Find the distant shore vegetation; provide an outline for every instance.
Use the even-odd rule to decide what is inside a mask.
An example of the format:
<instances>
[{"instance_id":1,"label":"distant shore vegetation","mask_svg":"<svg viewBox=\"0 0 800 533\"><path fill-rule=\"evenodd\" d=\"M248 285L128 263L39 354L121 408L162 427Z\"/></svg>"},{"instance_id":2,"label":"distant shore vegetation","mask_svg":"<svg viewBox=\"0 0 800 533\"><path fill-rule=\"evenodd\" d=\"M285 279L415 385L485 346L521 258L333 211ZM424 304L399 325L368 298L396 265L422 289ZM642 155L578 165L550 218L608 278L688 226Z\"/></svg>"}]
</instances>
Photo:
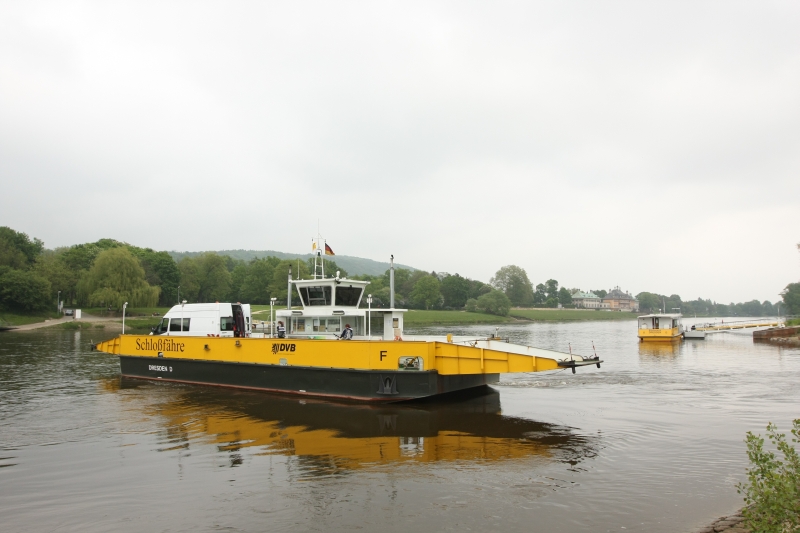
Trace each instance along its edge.
<instances>
[{"instance_id":1,"label":"distant shore vegetation","mask_svg":"<svg viewBox=\"0 0 800 533\"><path fill-rule=\"evenodd\" d=\"M184 300L188 302L238 301L267 306L272 297L285 306L287 295L287 280L290 270L294 279L310 279L313 269L313 259L285 259L270 257L243 260L211 252L184 256L177 262L169 252L143 248L112 239L47 250L42 241L7 227L0 227L0 313L45 316L55 311L59 298L65 308L77 307L119 310L126 301L130 308L165 308ZM437 320L466 319L459 323L480 323L481 317L465 317L469 314L536 320L583 319L622 312L568 311L574 308L571 295L579 289L562 287L553 277L534 286L523 267L508 264L500 268L488 283L445 272L431 272L395 268L395 307L429 311L454 311L450 319L441 314ZM684 300L679 296L642 292L636 295L642 312L679 308L684 315L713 316L764 316L777 314L775 303L756 301L725 304L702 299ZM373 308L390 307L390 277L388 269L381 275L349 273L337 264L335 258L325 258L326 274L369 281L367 292L373 295ZM800 283L790 283L784 292L782 305L785 314L800 314ZM292 294L292 305L301 305L297 294ZM602 298L606 290L592 290Z\"/></svg>"}]
</instances>

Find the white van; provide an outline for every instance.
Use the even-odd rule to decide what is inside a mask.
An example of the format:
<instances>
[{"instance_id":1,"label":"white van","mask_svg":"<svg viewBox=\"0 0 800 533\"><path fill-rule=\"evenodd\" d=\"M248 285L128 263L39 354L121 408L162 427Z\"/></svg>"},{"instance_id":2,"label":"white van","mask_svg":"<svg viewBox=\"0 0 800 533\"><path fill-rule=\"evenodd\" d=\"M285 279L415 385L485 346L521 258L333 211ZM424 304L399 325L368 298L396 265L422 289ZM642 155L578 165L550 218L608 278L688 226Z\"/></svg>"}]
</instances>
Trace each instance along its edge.
<instances>
[{"instance_id":1,"label":"white van","mask_svg":"<svg viewBox=\"0 0 800 533\"><path fill-rule=\"evenodd\" d=\"M196 303L173 306L164 316L159 325L152 329L151 335L182 336L246 337L251 336L251 313L250 304L214 303Z\"/></svg>"}]
</instances>

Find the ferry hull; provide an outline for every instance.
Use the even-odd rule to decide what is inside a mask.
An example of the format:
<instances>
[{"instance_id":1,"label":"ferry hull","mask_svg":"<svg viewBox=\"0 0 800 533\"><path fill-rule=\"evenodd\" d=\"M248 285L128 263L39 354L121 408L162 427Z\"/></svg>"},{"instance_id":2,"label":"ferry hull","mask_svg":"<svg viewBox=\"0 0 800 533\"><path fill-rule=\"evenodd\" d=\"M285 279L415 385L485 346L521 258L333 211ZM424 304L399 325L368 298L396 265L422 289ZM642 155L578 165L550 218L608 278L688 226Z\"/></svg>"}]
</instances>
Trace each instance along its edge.
<instances>
[{"instance_id":1,"label":"ferry hull","mask_svg":"<svg viewBox=\"0 0 800 533\"><path fill-rule=\"evenodd\" d=\"M310 367L197 360L181 358L128 356L120 355L121 372L123 376L131 378L220 386L300 395L380 402L392 402L416 399L487 385L499 381L499 374L440 375L437 371L413 371L367 370Z\"/></svg>"},{"instance_id":2,"label":"ferry hull","mask_svg":"<svg viewBox=\"0 0 800 533\"><path fill-rule=\"evenodd\" d=\"M683 334L678 327L668 329L639 329L638 335L640 340L650 342L650 341L669 342L678 341L682 339Z\"/></svg>"}]
</instances>

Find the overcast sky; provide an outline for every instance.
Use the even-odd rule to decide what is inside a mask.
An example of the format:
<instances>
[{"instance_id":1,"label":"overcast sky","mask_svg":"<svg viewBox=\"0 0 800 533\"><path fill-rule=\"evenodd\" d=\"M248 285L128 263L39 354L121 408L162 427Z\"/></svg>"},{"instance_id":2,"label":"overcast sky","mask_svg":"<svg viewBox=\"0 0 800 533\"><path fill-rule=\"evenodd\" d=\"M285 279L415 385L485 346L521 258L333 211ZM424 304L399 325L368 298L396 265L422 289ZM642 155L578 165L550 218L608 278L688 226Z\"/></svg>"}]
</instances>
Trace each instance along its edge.
<instances>
[{"instance_id":1,"label":"overcast sky","mask_svg":"<svg viewBox=\"0 0 800 533\"><path fill-rule=\"evenodd\" d=\"M273 249L288 252L307 252L318 227L336 253L402 263L487 281L501 267L512 263L525 268L534 284L553 277L566 287L656 292L723 301L776 300L785 284L800 280L800 17L799 2L297 2L41 2L0 0L0 223L42 239L49 249L108 237L159 250Z\"/></svg>"}]
</instances>

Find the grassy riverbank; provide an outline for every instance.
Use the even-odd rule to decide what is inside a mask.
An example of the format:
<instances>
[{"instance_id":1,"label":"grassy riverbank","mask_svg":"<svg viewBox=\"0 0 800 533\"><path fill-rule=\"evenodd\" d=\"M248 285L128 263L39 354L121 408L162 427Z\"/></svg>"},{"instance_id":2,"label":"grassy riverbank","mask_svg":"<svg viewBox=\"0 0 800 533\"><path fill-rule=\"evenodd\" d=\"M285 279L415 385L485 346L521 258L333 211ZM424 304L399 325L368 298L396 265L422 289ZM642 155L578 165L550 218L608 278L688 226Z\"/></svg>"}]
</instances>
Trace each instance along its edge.
<instances>
[{"instance_id":1,"label":"grassy riverbank","mask_svg":"<svg viewBox=\"0 0 800 533\"><path fill-rule=\"evenodd\" d=\"M519 319L539 321L576 321L599 320L626 320L635 319L638 315L637 313L608 311L602 311L575 309L511 309L510 315Z\"/></svg>"},{"instance_id":2,"label":"grassy riverbank","mask_svg":"<svg viewBox=\"0 0 800 533\"><path fill-rule=\"evenodd\" d=\"M4 313L0 313L0 325L18 326L43 322L46 320L59 318L62 316L58 313L54 311L52 312L42 312L27 314Z\"/></svg>"},{"instance_id":3,"label":"grassy riverbank","mask_svg":"<svg viewBox=\"0 0 800 533\"><path fill-rule=\"evenodd\" d=\"M126 317L143 317L162 316L169 311L170 307L152 307L134 308L130 307L126 309ZM87 314L100 317L122 317L122 310L113 310L109 311L106 307L92 307L90 308L82 308L82 314Z\"/></svg>"},{"instance_id":4,"label":"grassy riverbank","mask_svg":"<svg viewBox=\"0 0 800 533\"><path fill-rule=\"evenodd\" d=\"M493 324L501 324L515 321L511 318L481 313L472 313L464 311L418 310L409 310L404 317L405 326L451 325Z\"/></svg>"}]
</instances>

